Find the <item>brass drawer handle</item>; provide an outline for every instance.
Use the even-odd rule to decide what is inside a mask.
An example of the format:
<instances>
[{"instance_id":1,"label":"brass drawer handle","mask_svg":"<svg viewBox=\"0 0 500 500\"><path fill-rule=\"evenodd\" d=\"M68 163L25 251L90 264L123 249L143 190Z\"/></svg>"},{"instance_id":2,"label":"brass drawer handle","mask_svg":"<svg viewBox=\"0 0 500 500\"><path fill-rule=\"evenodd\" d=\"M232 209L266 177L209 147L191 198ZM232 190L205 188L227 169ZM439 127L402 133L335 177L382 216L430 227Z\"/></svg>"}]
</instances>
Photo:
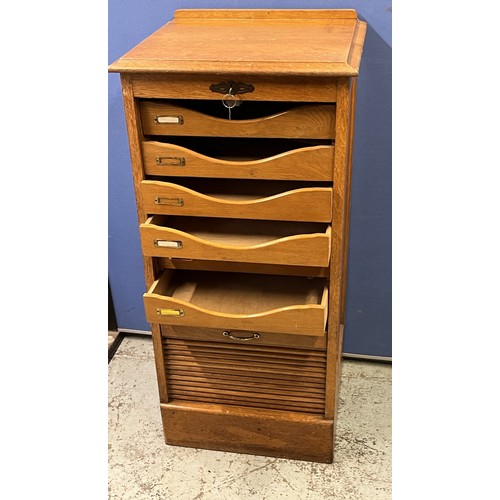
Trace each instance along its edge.
<instances>
[{"instance_id":1,"label":"brass drawer handle","mask_svg":"<svg viewBox=\"0 0 500 500\"><path fill-rule=\"evenodd\" d=\"M156 197L154 201L154 203L158 205L177 206L184 206L184 202L183 198L174 198L160 197Z\"/></svg>"},{"instance_id":2,"label":"brass drawer handle","mask_svg":"<svg viewBox=\"0 0 500 500\"><path fill-rule=\"evenodd\" d=\"M226 331L222 332L223 336L228 337L233 340L242 341L248 341L260 338L260 334L259 333L255 333L251 336L247 337L243 337L233 336L230 331Z\"/></svg>"},{"instance_id":3,"label":"brass drawer handle","mask_svg":"<svg viewBox=\"0 0 500 500\"><path fill-rule=\"evenodd\" d=\"M183 125L184 121L183 116L180 115L176 116L160 115L156 115L154 121L155 123L160 124L174 124Z\"/></svg>"},{"instance_id":4,"label":"brass drawer handle","mask_svg":"<svg viewBox=\"0 0 500 500\"><path fill-rule=\"evenodd\" d=\"M174 248L182 249L183 247L182 241L170 240L161 240L155 239L154 241L154 245L155 247Z\"/></svg>"},{"instance_id":5,"label":"brass drawer handle","mask_svg":"<svg viewBox=\"0 0 500 500\"><path fill-rule=\"evenodd\" d=\"M157 312L158 315L163 316L169 316L180 317L184 316L184 311L181 309L173 309L161 308L157 308L156 312Z\"/></svg>"},{"instance_id":6,"label":"brass drawer handle","mask_svg":"<svg viewBox=\"0 0 500 500\"><path fill-rule=\"evenodd\" d=\"M173 166L184 166L186 165L186 161L184 157L157 156L156 159L156 164L160 165Z\"/></svg>"}]
</instances>

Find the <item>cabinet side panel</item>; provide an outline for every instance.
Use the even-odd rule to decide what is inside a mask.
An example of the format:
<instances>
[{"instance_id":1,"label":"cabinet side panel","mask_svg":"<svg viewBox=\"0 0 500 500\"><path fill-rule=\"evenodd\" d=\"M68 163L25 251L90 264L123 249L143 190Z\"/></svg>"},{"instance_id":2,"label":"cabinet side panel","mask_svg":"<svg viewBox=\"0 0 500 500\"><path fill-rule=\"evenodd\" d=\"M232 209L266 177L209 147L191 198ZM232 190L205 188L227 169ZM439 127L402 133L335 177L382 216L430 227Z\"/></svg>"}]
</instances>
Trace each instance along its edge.
<instances>
[{"instance_id":1,"label":"cabinet side panel","mask_svg":"<svg viewBox=\"0 0 500 500\"><path fill-rule=\"evenodd\" d=\"M347 283L348 252L349 240L350 217L351 195L352 162L353 150L353 143L355 120L356 90L357 82L357 78L351 78L350 100L349 121L349 132L347 158L347 169L346 173L347 177L346 184L345 222L344 239L344 255L342 277L342 286L340 308L341 306L340 319L341 324L345 324L345 307Z\"/></svg>"},{"instance_id":2,"label":"cabinet side panel","mask_svg":"<svg viewBox=\"0 0 500 500\"><path fill-rule=\"evenodd\" d=\"M144 180L144 171L141 150L141 142L143 138L142 130L139 117L139 108L134 97L131 77L128 75L121 75L122 91L129 143L133 178L139 224L146 220L146 214L142 207L142 203L140 187L141 181ZM157 377L160 402L164 403L168 402L167 386L164 365L162 342L159 325L151 324ZM152 257L143 257L146 288L148 290L155 278L155 271Z\"/></svg>"},{"instance_id":3,"label":"cabinet side panel","mask_svg":"<svg viewBox=\"0 0 500 500\"><path fill-rule=\"evenodd\" d=\"M338 371L337 366L339 362L339 349L341 330L341 321L342 279L344 260L344 244L346 217L347 181L347 169L350 101L349 97L350 83L349 78L340 78L337 83L336 134L336 146L333 175L334 179L333 193L332 238L332 245L330 269L330 296L329 307L328 330L327 369L325 413L326 418L335 418L338 383L337 376Z\"/></svg>"}]
</instances>

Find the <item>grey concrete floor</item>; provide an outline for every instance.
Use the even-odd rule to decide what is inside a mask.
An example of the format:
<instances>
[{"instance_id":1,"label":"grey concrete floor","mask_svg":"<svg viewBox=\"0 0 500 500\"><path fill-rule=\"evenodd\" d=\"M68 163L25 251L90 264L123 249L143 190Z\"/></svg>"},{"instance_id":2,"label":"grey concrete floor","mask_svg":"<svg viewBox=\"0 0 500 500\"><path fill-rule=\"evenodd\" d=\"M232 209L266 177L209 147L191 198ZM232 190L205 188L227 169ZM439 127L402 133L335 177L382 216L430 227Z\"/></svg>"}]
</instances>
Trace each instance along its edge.
<instances>
[{"instance_id":1,"label":"grey concrete floor","mask_svg":"<svg viewBox=\"0 0 500 500\"><path fill-rule=\"evenodd\" d=\"M151 338L126 337L109 364L109 429L108 434L109 500L254 500L270 500L279 499L302 500L344 499L355 500L385 500L391 497L391 365L361 361L344 361L340 392L340 398L335 447L335 463L325 464L169 446L164 444L160 415Z\"/></svg>"}]
</instances>

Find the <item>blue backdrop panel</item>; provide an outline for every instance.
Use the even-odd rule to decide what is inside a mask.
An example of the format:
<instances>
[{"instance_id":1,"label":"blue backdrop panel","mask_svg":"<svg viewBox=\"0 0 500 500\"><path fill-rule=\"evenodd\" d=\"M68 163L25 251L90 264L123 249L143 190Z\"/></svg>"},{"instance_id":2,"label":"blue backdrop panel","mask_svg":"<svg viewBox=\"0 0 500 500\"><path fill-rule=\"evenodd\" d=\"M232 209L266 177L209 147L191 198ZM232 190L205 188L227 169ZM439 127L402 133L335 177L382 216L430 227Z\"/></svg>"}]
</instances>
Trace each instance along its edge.
<instances>
[{"instance_id":1,"label":"blue backdrop panel","mask_svg":"<svg viewBox=\"0 0 500 500\"><path fill-rule=\"evenodd\" d=\"M360 18L368 23L364 53L358 83L356 121L354 145L350 241L344 352L383 356L391 356L391 321L392 317L391 274L391 118L392 114L391 103L392 58L391 51L391 2L382 0L322 1L295 0L286 2L257 0L249 1L219 1L109 0L109 63L114 61L172 18L175 10L185 8L355 8ZM109 191L108 196L109 260L109 278L119 329L151 330L145 319L142 298L145 287L137 217L119 75L111 74L109 78Z\"/></svg>"}]
</instances>

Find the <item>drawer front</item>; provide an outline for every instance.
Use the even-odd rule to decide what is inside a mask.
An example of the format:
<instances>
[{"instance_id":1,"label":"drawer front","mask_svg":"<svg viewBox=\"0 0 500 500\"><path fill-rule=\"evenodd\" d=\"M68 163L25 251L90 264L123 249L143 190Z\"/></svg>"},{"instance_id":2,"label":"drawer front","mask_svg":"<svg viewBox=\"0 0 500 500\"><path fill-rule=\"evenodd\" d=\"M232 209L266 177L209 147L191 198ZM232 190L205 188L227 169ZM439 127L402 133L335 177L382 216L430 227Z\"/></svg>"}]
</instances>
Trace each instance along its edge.
<instances>
[{"instance_id":1,"label":"drawer front","mask_svg":"<svg viewBox=\"0 0 500 500\"><path fill-rule=\"evenodd\" d=\"M324 336L327 318L328 290L326 280L317 278L311 279L286 276L268 276L225 273L188 271L180 272L165 271L144 296L146 317L149 322L168 325L202 327L229 330L237 330L257 332L272 332L302 335Z\"/></svg>"},{"instance_id":2,"label":"drawer front","mask_svg":"<svg viewBox=\"0 0 500 500\"><path fill-rule=\"evenodd\" d=\"M331 227L325 224L244 220L167 217L159 215L150 217L140 228L142 249L144 256L242 262L304 266L327 267L329 263L331 243Z\"/></svg>"},{"instance_id":3,"label":"drawer front","mask_svg":"<svg viewBox=\"0 0 500 500\"><path fill-rule=\"evenodd\" d=\"M296 221L327 222L331 221L332 209L332 189L319 187L294 189L268 196L255 196L249 199L237 194L222 196L202 193L173 183L157 181L142 181L140 187L143 210L149 214L183 215L194 216L230 218Z\"/></svg>"},{"instance_id":4,"label":"drawer front","mask_svg":"<svg viewBox=\"0 0 500 500\"><path fill-rule=\"evenodd\" d=\"M312 139L333 139L335 135L335 105L320 104L316 105L304 105L293 107L291 109L260 118L240 120L229 120L211 116L206 114L169 103L160 103L148 101L141 101L140 108L143 130L144 135L239 137L305 138Z\"/></svg>"},{"instance_id":5,"label":"drawer front","mask_svg":"<svg viewBox=\"0 0 500 500\"><path fill-rule=\"evenodd\" d=\"M337 84L336 79L310 76L304 77L283 77L259 75L238 75L230 79L235 81L254 85L254 91L240 95L243 101L251 100L262 101L335 102L337 97ZM192 99L209 99L220 101L224 94L210 90L211 85L225 82L224 77L218 78L212 75L180 74L151 74L131 74L134 96L142 98L184 99L187 95Z\"/></svg>"},{"instance_id":6,"label":"drawer front","mask_svg":"<svg viewBox=\"0 0 500 500\"><path fill-rule=\"evenodd\" d=\"M169 398L173 400L227 404L232 405L323 414L324 410L326 367L326 352L282 347L264 347L224 344L167 338L163 338L163 348Z\"/></svg>"},{"instance_id":7,"label":"drawer front","mask_svg":"<svg viewBox=\"0 0 500 500\"><path fill-rule=\"evenodd\" d=\"M161 331L163 336L172 338L202 341L217 345L220 343L240 345L241 344L255 346L275 346L326 350L326 336L293 335L284 333L276 333L234 330L224 329L202 328L178 326L161 325Z\"/></svg>"},{"instance_id":8,"label":"drawer front","mask_svg":"<svg viewBox=\"0 0 500 500\"><path fill-rule=\"evenodd\" d=\"M236 161L215 158L201 154L184 147L172 144L155 141L143 141L142 146L142 154L145 173L149 175L167 176L250 179L271 179L326 181L331 181L333 177L334 146L323 145L300 148L262 159Z\"/></svg>"}]
</instances>

